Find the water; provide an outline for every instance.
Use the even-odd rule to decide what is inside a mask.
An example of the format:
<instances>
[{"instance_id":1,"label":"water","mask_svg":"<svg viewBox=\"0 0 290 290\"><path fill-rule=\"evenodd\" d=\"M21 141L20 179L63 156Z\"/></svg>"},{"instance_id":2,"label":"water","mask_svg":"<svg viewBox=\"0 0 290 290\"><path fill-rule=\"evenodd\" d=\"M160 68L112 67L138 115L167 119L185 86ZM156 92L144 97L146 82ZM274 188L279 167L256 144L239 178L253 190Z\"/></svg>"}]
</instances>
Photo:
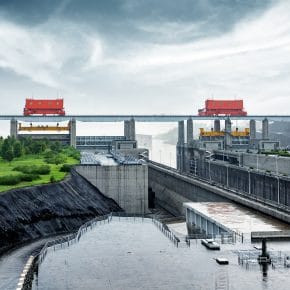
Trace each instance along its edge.
<instances>
[{"instance_id":1,"label":"water","mask_svg":"<svg viewBox=\"0 0 290 290\"><path fill-rule=\"evenodd\" d=\"M62 289L160 289L217 289L216 285L224 285L225 289L289 289L290 280L289 275L290 269L282 268L275 270L269 266L266 279L259 266L247 269L238 263L237 251L240 247L252 249L252 245L230 244L221 246L221 251L217 252L208 250L200 244L199 240L191 241L191 247L182 247L176 248L170 240L165 236L152 224L151 220L139 219L114 218L111 223L101 224L85 234L79 242L68 247L54 251L50 250L40 267L33 283L33 290ZM214 259L216 256L225 257L230 261L228 266L219 266Z\"/></svg>"}]
</instances>

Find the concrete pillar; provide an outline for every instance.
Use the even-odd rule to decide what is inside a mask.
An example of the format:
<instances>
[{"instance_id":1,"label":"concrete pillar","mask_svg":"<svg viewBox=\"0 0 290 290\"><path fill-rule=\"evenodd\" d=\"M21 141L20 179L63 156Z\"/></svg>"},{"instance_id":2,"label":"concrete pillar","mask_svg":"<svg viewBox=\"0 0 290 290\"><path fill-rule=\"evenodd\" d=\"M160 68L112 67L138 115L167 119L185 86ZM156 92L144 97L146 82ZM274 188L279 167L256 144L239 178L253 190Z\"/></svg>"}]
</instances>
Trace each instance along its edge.
<instances>
[{"instance_id":1,"label":"concrete pillar","mask_svg":"<svg viewBox=\"0 0 290 290\"><path fill-rule=\"evenodd\" d=\"M136 140L135 125L135 121L133 117L130 121L130 136L131 140Z\"/></svg>"},{"instance_id":2,"label":"concrete pillar","mask_svg":"<svg viewBox=\"0 0 290 290\"><path fill-rule=\"evenodd\" d=\"M269 122L267 118L265 118L262 122L262 139L265 140L269 139Z\"/></svg>"},{"instance_id":3,"label":"concrete pillar","mask_svg":"<svg viewBox=\"0 0 290 290\"><path fill-rule=\"evenodd\" d=\"M193 121L190 117L187 121L187 144L188 146L192 143L193 139Z\"/></svg>"},{"instance_id":4,"label":"concrete pillar","mask_svg":"<svg viewBox=\"0 0 290 290\"><path fill-rule=\"evenodd\" d=\"M11 119L10 122L10 137L14 137L16 140L18 133L18 123L16 119Z\"/></svg>"},{"instance_id":5,"label":"concrete pillar","mask_svg":"<svg viewBox=\"0 0 290 290\"><path fill-rule=\"evenodd\" d=\"M250 122L250 138L251 140L256 139L256 121L253 119L251 119Z\"/></svg>"},{"instance_id":6,"label":"concrete pillar","mask_svg":"<svg viewBox=\"0 0 290 290\"><path fill-rule=\"evenodd\" d=\"M178 140L176 148L176 155L177 169L183 172L185 169L185 158L184 141L184 121L179 121L178 124Z\"/></svg>"},{"instance_id":7,"label":"concrete pillar","mask_svg":"<svg viewBox=\"0 0 290 290\"><path fill-rule=\"evenodd\" d=\"M73 119L69 122L70 136L70 146L74 147L75 149L76 147L76 121L77 120Z\"/></svg>"},{"instance_id":8,"label":"concrete pillar","mask_svg":"<svg viewBox=\"0 0 290 290\"><path fill-rule=\"evenodd\" d=\"M231 133L232 127L232 123L230 119L231 118L227 118L225 121L225 132L230 133Z\"/></svg>"},{"instance_id":9,"label":"concrete pillar","mask_svg":"<svg viewBox=\"0 0 290 290\"><path fill-rule=\"evenodd\" d=\"M135 120L133 118L130 120L125 120L124 123L124 135L127 141L128 140L136 140L135 125Z\"/></svg>"},{"instance_id":10,"label":"concrete pillar","mask_svg":"<svg viewBox=\"0 0 290 290\"><path fill-rule=\"evenodd\" d=\"M232 137L231 133L232 127L232 123L230 119L231 118L227 118L225 121L225 149L228 150L231 148L232 144Z\"/></svg>"},{"instance_id":11,"label":"concrete pillar","mask_svg":"<svg viewBox=\"0 0 290 290\"><path fill-rule=\"evenodd\" d=\"M216 132L220 132L220 128L221 128L220 124L220 120L219 119L215 119L217 120L214 120L214 131Z\"/></svg>"},{"instance_id":12,"label":"concrete pillar","mask_svg":"<svg viewBox=\"0 0 290 290\"><path fill-rule=\"evenodd\" d=\"M126 140L130 140L130 122L129 120L125 120L124 123L124 135L126 139Z\"/></svg>"},{"instance_id":13,"label":"concrete pillar","mask_svg":"<svg viewBox=\"0 0 290 290\"><path fill-rule=\"evenodd\" d=\"M179 121L178 124L178 144L183 145L184 143L184 121Z\"/></svg>"}]
</instances>

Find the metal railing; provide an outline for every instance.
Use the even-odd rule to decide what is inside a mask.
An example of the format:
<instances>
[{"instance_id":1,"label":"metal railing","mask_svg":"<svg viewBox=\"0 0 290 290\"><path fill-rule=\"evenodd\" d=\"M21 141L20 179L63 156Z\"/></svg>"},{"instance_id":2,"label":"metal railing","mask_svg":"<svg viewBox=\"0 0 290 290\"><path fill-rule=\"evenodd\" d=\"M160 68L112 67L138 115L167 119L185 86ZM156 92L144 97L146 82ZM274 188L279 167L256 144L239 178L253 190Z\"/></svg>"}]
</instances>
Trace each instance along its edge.
<instances>
[{"instance_id":1,"label":"metal railing","mask_svg":"<svg viewBox=\"0 0 290 290\"><path fill-rule=\"evenodd\" d=\"M123 218L127 218L133 221L142 220L142 222L147 221L152 221L154 225L156 225L159 230L166 236L178 247L178 243L180 243L180 239L164 224L156 219L154 216L150 217L146 217L142 214L129 214L122 212L111 212L110 214L99 216L87 222L81 226L77 232L69 235L46 243L40 252L37 256L37 263L41 264L45 258L49 248L51 248L54 250L62 248L67 247L79 241L82 236L89 230L93 229L96 225L103 224L111 222L113 217L119 218L119 222Z\"/></svg>"},{"instance_id":2,"label":"metal railing","mask_svg":"<svg viewBox=\"0 0 290 290\"><path fill-rule=\"evenodd\" d=\"M57 247L61 248L66 245L68 246L76 242L78 242L82 235L88 231L88 229L91 229L100 222L106 223L104 222L110 222L112 218L112 213L109 214L101 216L99 216L87 222L81 226L77 232L69 235L46 243L40 252L37 256L37 258L38 264L42 263L46 255L49 248L54 247L54 251Z\"/></svg>"}]
</instances>

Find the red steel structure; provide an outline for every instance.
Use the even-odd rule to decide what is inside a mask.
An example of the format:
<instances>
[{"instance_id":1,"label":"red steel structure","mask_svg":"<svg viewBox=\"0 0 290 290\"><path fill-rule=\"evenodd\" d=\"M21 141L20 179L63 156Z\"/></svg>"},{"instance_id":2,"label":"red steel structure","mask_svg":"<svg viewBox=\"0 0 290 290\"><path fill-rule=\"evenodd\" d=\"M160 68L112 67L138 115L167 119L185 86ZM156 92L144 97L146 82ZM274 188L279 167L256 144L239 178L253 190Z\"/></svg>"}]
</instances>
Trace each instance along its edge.
<instances>
[{"instance_id":1,"label":"red steel structure","mask_svg":"<svg viewBox=\"0 0 290 290\"><path fill-rule=\"evenodd\" d=\"M203 109L198 110L198 115L201 116L217 116L221 115L232 116L245 116L248 114L247 113L244 109L243 104L243 100L206 100L205 103L205 108Z\"/></svg>"},{"instance_id":2,"label":"red steel structure","mask_svg":"<svg viewBox=\"0 0 290 290\"><path fill-rule=\"evenodd\" d=\"M24 116L37 115L44 115L42 116L49 115L65 115L65 112L63 104L64 104L64 100L62 99L26 99L24 111Z\"/></svg>"}]
</instances>

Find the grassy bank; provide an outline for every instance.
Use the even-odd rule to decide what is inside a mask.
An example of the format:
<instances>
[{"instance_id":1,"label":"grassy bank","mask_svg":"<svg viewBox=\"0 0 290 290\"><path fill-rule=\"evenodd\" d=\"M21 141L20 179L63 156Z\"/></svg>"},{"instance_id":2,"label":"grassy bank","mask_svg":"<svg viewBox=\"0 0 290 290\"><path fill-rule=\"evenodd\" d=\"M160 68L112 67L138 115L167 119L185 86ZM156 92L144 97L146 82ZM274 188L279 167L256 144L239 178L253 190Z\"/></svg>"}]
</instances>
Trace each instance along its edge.
<instances>
[{"instance_id":1,"label":"grassy bank","mask_svg":"<svg viewBox=\"0 0 290 290\"><path fill-rule=\"evenodd\" d=\"M29 155L25 155L21 157L13 159L11 162L6 161L0 158L0 177L11 175L19 175L19 172L12 170L19 166L31 166L35 165L38 166L45 165L49 165L50 169L50 174L40 175L38 179L31 181L23 181L15 185L0 185L0 193L11 189L42 184L46 184L51 182L51 178L53 175L54 181L61 181L67 174L67 172L61 172L60 170L64 164L68 164L73 165L79 163L79 161L70 156L66 156L65 162L57 165L55 164L48 164L45 160L43 155L35 155L31 154Z\"/></svg>"}]
</instances>

